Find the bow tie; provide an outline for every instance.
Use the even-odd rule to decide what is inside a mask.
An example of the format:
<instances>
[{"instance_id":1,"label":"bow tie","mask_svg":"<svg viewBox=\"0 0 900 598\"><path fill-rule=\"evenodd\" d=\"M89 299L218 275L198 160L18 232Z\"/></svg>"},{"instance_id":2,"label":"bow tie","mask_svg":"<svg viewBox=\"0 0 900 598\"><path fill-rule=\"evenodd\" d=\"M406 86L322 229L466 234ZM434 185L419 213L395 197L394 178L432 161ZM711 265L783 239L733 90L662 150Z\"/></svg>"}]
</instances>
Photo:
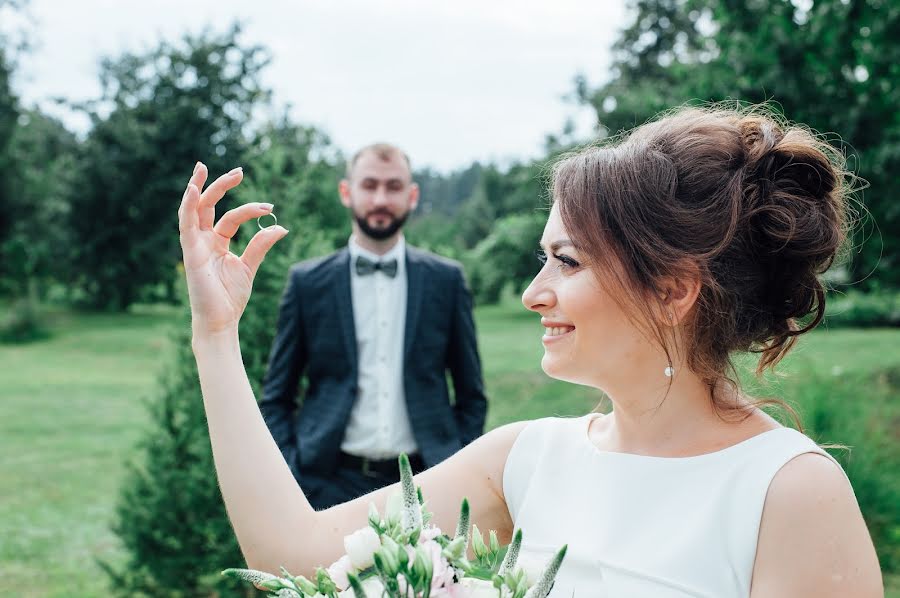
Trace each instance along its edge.
<instances>
[{"instance_id":1,"label":"bow tie","mask_svg":"<svg viewBox=\"0 0 900 598\"><path fill-rule=\"evenodd\" d=\"M376 271L380 271L387 276L391 278L396 276L398 268L398 264L396 259L385 261L372 261L362 256L358 256L355 264L356 272L359 276L373 275Z\"/></svg>"}]
</instances>

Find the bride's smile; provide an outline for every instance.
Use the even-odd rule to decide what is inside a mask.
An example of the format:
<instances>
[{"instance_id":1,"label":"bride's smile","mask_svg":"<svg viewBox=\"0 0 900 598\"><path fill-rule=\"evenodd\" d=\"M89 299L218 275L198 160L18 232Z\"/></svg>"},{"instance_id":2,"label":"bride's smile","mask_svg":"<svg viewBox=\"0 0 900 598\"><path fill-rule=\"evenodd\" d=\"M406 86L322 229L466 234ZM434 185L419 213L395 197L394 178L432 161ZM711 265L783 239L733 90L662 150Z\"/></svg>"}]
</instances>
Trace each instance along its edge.
<instances>
[{"instance_id":1,"label":"bride's smile","mask_svg":"<svg viewBox=\"0 0 900 598\"><path fill-rule=\"evenodd\" d=\"M542 324L545 329L543 340L544 343L552 342L559 338L567 335L575 330L575 327L571 325L549 321L542 320Z\"/></svg>"}]
</instances>

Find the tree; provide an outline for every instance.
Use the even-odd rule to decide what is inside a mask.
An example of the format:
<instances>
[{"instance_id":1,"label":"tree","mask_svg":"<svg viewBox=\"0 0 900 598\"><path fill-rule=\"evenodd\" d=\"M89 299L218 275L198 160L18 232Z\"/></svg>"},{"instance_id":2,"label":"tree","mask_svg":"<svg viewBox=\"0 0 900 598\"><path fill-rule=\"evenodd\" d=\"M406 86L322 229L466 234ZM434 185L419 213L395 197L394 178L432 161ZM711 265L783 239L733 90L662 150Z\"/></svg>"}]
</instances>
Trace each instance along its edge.
<instances>
[{"instance_id":1,"label":"tree","mask_svg":"<svg viewBox=\"0 0 900 598\"><path fill-rule=\"evenodd\" d=\"M26 110L21 113L9 144L8 157L12 165L6 172L5 184L15 207L8 210L12 217L0 242L0 261L3 265L0 286L12 298L13 306L0 321L0 339L15 342L24 342L46 337L50 332L43 322L40 306L52 284L64 277L68 251L73 242L66 227L59 225L68 219L69 199L78 143L74 135L65 129L60 122L35 110Z\"/></svg>"},{"instance_id":2,"label":"tree","mask_svg":"<svg viewBox=\"0 0 900 598\"><path fill-rule=\"evenodd\" d=\"M106 564L114 595L159 597L200 596L252 596L252 591L218 574L226 567L241 566L242 558L224 509L216 479L194 357L191 352L187 307L173 339L176 350L163 375L156 395L150 403L151 422L121 489L114 529L125 547L127 559L122 569ZM281 294L290 264L298 259L326 253L347 240L347 218L335 194L339 169L321 157L328 153L328 139L314 129L292 125L285 120L263 127L248 155L243 184L230 193L237 203L260 201L274 203L279 222L292 232L269 253L254 281L253 298L241 320L241 353L257 397L264 374ZM231 247L238 256L257 228L256 220L246 223Z\"/></svg>"},{"instance_id":3,"label":"tree","mask_svg":"<svg viewBox=\"0 0 900 598\"><path fill-rule=\"evenodd\" d=\"M4 281L6 289L16 297L27 295L35 302L43 299L47 285L63 276L62 264L66 261L68 248L73 242L64 226L60 226L68 217L70 195L78 146L77 138L57 120L35 109L22 111L9 143L9 157L14 166L6 182L15 200L15 218L8 224L6 233L0 243L0 255L4 264Z\"/></svg>"},{"instance_id":4,"label":"tree","mask_svg":"<svg viewBox=\"0 0 900 598\"><path fill-rule=\"evenodd\" d=\"M101 75L103 94L99 102L85 107L94 122L81 154L68 226L78 241L70 265L72 280L82 300L92 307L122 310L156 288L162 288L168 298L174 299L175 266L179 258L172 206L177 203L194 162L204 160L214 177L241 164L248 146L248 127L255 109L270 96L258 79L269 58L260 46L242 47L238 26L221 35L186 36L180 45L161 44L157 49L143 55L129 54L102 62ZM217 207L219 212L228 208L228 201Z\"/></svg>"},{"instance_id":5,"label":"tree","mask_svg":"<svg viewBox=\"0 0 900 598\"><path fill-rule=\"evenodd\" d=\"M503 291L510 287L516 292L521 292L540 270L540 264L536 257L536 252L546 220L546 214L532 210L531 213L509 215L494 222L491 233L465 256L467 271L476 300L480 303L497 303L502 297Z\"/></svg>"},{"instance_id":6,"label":"tree","mask_svg":"<svg viewBox=\"0 0 900 598\"><path fill-rule=\"evenodd\" d=\"M7 36L0 32L0 171L6 174L0 178L0 244L4 243L10 233L12 221L14 201L14 178L17 171L10 149L10 145L19 114L18 99L12 89L11 81L14 69L11 43ZM3 284L10 275L8 268L10 262L0 249L0 287L3 291ZM0 14L5 10L16 10L19 4L8 0L0 0Z\"/></svg>"},{"instance_id":7,"label":"tree","mask_svg":"<svg viewBox=\"0 0 900 598\"><path fill-rule=\"evenodd\" d=\"M751 103L775 101L788 117L824 133L850 156L850 165L871 185L861 197L880 234L869 220L857 229L855 243L858 249L850 266L850 280L868 287L900 285L900 215L891 193L892 175L900 165L900 125L895 107L900 103L900 46L895 41L900 35L900 9L879 0L824 0L809 4L784 0L641 0L632 3L633 21L618 40L611 79L592 90L583 78L575 82L579 96L596 109L601 131L612 133L643 123L657 112L692 101L740 100Z\"/></svg>"}]
</instances>

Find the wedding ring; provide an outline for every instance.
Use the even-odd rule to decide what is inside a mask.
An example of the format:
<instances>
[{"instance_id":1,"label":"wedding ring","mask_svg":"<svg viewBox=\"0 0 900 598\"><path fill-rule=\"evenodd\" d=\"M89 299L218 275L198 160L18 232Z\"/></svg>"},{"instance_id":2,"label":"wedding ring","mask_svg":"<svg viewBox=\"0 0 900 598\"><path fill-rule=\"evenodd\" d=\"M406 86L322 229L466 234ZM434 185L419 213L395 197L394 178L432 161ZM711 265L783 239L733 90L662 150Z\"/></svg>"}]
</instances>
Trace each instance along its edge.
<instances>
[{"instance_id":1,"label":"wedding ring","mask_svg":"<svg viewBox=\"0 0 900 598\"><path fill-rule=\"evenodd\" d=\"M273 214L275 213L270 213L259 217L258 216L257 223L260 230L263 230L269 227L264 227L261 223L261 218L268 216L272 217L274 221L274 222L271 226L277 225L277 217Z\"/></svg>"}]
</instances>

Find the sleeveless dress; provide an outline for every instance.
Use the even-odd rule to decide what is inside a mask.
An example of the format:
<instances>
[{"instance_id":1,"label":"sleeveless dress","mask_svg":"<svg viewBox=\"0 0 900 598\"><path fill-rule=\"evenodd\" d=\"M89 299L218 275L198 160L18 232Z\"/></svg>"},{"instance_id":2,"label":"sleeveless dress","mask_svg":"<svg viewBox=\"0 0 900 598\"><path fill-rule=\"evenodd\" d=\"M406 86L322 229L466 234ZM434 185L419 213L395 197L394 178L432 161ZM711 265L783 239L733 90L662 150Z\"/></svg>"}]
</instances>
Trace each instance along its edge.
<instances>
[{"instance_id":1,"label":"sleeveless dress","mask_svg":"<svg viewBox=\"0 0 900 598\"><path fill-rule=\"evenodd\" d=\"M832 459L808 437L788 427L771 430L716 452L685 458L665 458L601 451L588 439L588 426L597 413L578 418L546 418L528 423L515 442L504 467L503 487L512 522L524 532L520 563L528 570L539 570L566 543L568 551L549 598L748 598L760 524L767 489L776 473L790 460L803 453L818 453Z\"/></svg>"}]
</instances>

